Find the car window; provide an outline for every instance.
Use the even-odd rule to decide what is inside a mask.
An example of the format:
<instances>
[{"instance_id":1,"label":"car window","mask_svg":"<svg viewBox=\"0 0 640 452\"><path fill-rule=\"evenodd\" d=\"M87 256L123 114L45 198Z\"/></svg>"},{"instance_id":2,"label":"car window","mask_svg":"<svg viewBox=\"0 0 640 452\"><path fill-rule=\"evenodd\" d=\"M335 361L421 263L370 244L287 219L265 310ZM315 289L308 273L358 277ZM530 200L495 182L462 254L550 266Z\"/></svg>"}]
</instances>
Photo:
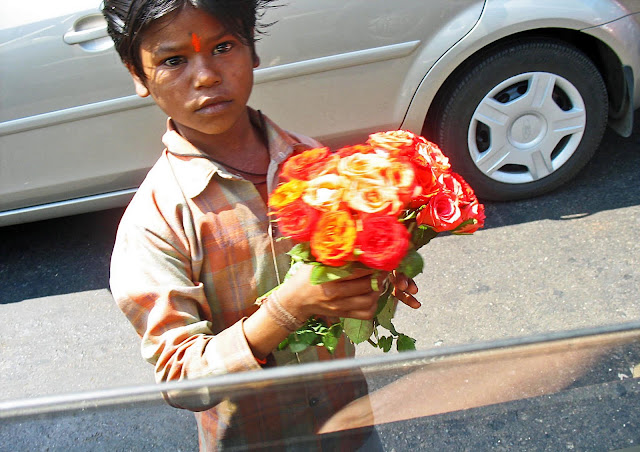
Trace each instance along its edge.
<instances>
[{"instance_id":1,"label":"car window","mask_svg":"<svg viewBox=\"0 0 640 452\"><path fill-rule=\"evenodd\" d=\"M608 129L593 159L578 176L546 195L510 202L486 201L486 226L467 238L443 233L419 251L426 265L416 280L421 309L397 308L394 326L416 340L417 352L384 352L365 341L356 346L356 360L268 369L264 372L230 374L211 379L155 385L154 367L140 356L140 339L117 306L109 289L110 257L124 207L0 228L0 450L196 450L199 442L193 413L168 406L164 396L168 391L181 397L284 398L321 384L345 385L364 375L371 395L337 412L322 431L328 442L375 430L386 450L617 450L638 446L637 413L640 391L640 302L640 245L636 237L640 215L640 155L637 151L640 122L636 111L632 137L624 139ZM54 13L21 2L0 19L0 52L15 64L0 66L0 212L114 192L131 197L161 149L166 115L135 97L130 79L104 35L76 45L63 42L65 34L102 27L95 2L77 0L57 6ZM440 55L465 36L483 12L483 0L458 0L439 3L406 1L328 0L320 10L317 0L297 0L263 18L278 21L257 44L262 63L255 73L256 87L250 103L290 130L321 138L326 145L360 141L370 128L391 129L402 122L424 73ZM293 436L287 439L303 450L313 438ZM123 108L113 108L113 99L125 99ZM429 40L429 59L419 50ZM514 96L523 83L505 89ZM86 119L75 108L88 105ZM41 130L29 121L35 114L40 122ZM341 45L341 34L349 34L348 44ZM65 120L51 119L62 110Z\"/></svg>"},{"instance_id":2,"label":"car window","mask_svg":"<svg viewBox=\"0 0 640 452\"><path fill-rule=\"evenodd\" d=\"M81 444L84 449L197 450L198 441L191 413L170 408L164 403L163 393L179 394L184 402L190 398L201 400L204 395L239 403L248 398L277 404L293 392L313 392L314 386L345 385L364 376L371 392L339 410L319 427L320 436L292 435L279 442L256 441L236 446L235 450L252 450L262 447L273 448L287 443L305 450L320 441L329 444L373 434L385 450L436 450L455 449L490 450L501 448L525 450L616 450L633 446L637 440L635 414L640 398L640 324L636 322L624 326L536 336L427 351L306 365L167 384L122 388L0 403L0 441L13 450L33 450L47 448L74 450Z\"/></svg>"}]
</instances>

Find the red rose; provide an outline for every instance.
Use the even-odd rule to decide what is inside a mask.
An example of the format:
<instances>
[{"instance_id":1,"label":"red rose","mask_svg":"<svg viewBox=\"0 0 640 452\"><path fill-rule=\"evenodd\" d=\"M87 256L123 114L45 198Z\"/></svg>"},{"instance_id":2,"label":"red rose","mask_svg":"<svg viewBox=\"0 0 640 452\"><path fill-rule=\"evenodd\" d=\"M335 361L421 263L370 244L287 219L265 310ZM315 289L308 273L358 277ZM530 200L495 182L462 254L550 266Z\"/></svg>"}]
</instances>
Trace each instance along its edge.
<instances>
[{"instance_id":1,"label":"red rose","mask_svg":"<svg viewBox=\"0 0 640 452\"><path fill-rule=\"evenodd\" d=\"M358 258L360 262L371 268L388 271L396 269L408 251L410 235L405 226L398 222L396 218L392 216L372 216L363 219L363 230L358 233L356 243L356 247L362 253Z\"/></svg>"},{"instance_id":2,"label":"red rose","mask_svg":"<svg viewBox=\"0 0 640 452\"><path fill-rule=\"evenodd\" d=\"M438 192L432 193L422 193L417 196L413 197L408 204L409 208L414 209L418 209L423 206L425 206L429 203L430 199Z\"/></svg>"},{"instance_id":3,"label":"red rose","mask_svg":"<svg viewBox=\"0 0 640 452\"><path fill-rule=\"evenodd\" d=\"M461 213L463 218L463 222L468 222L454 232L457 234L472 234L484 226L485 216L484 205L479 203L477 200L461 208Z\"/></svg>"},{"instance_id":4,"label":"red rose","mask_svg":"<svg viewBox=\"0 0 640 452\"><path fill-rule=\"evenodd\" d=\"M429 161L423 156L417 153L415 153L410 160L413 165L414 171L418 182L422 188L422 193L426 195L432 194L438 191L441 185L438 180Z\"/></svg>"},{"instance_id":5,"label":"red rose","mask_svg":"<svg viewBox=\"0 0 640 452\"><path fill-rule=\"evenodd\" d=\"M460 209L458 204L456 195L448 191L442 191L430 198L428 205L418 213L416 220L419 225L426 225L434 229L435 232L451 231L461 224L463 220Z\"/></svg>"},{"instance_id":6,"label":"red rose","mask_svg":"<svg viewBox=\"0 0 640 452\"><path fill-rule=\"evenodd\" d=\"M289 237L296 242L302 242L309 241L314 227L318 219L319 212L305 203L300 197L298 199L275 212L277 219L278 228L283 236Z\"/></svg>"},{"instance_id":7,"label":"red rose","mask_svg":"<svg viewBox=\"0 0 640 452\"><path fill-rule=\"evenodd\" d=\"M465 180L458 174L453 172L449 172L441 175L438 179L445 189L455 194L458 198L460 205L467 204L477 201L477 199L473 190Z\"/></svg>"}]
</instances>

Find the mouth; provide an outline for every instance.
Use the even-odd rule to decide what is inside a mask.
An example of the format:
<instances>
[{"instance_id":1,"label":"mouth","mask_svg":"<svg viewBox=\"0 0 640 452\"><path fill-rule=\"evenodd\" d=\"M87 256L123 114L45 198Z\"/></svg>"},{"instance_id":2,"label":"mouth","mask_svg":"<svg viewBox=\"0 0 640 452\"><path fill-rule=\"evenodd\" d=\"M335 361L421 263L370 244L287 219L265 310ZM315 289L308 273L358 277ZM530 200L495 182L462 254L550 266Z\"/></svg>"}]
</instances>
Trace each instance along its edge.
<instances>
[{"instance_id":1,"label":"mouth","mask_svg":"<svg viewBox=\"0 0 640 452\"><path fill-rule=\"evenodd\" d=\"M197 104L197 108L195 110L196 113L203 114L216 114L224 111L231 105L232 101L228 99L224 98L217 98L208 98L200 100Z\"/></svg>"}]
</instances>

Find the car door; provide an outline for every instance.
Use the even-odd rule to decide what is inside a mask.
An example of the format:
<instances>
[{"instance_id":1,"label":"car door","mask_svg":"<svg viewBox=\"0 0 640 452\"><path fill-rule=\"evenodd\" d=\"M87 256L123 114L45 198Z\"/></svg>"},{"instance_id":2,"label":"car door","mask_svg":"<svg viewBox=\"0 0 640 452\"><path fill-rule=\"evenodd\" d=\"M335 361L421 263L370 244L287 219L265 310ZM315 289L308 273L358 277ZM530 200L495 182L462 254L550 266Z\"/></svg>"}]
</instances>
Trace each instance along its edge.
<instances>
[{"instance_id":1,"label":"car door","mask_svg":"<svg viewBox=\"0 0 640 452\"><path fill-rule=\"evenodd\" d=\"M413 96L430 67L452 46L472 30L482 13L484 0L322 0L297 0L269 10L262 21L273 24L259 40L257 49L262 64L256 72L256 85L250 102L286 128L318 138L329 146L358 142L371 131L394 129L400 126Z\"/></svg>"},{"instance_id":2,"label":"car door","mask_svg":"<svg viewBox=\"0 0 640 452\"><path fill-rule=\"evenodd\" d=\"M0 116L0 212L25 207L99 194L115 192L136 187L163 147L160 140L164 125L163 114L147 100L140 99L135 95L130 78L120 61L106 32L106 23L99 13L99 0L68 0L64 2L27 1L23 2L4 2L0 19L0 55L5 64L1 65Z\"/></svg>"}]
</instances>

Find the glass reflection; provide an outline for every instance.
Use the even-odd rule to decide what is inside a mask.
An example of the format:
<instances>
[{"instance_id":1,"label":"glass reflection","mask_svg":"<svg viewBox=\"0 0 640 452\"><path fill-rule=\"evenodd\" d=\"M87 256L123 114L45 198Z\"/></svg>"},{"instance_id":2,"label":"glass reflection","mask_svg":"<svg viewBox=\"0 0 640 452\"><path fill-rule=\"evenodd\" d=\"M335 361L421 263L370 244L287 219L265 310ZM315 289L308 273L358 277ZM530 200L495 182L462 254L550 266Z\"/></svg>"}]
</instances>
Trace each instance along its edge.
<instances>
[{"instance_id":1,"label":"glass reflection","mask_svg":"<svg viewBox=\"0 0 640 452\"><path fill-rule=\"evenodd\" d=\"M5 450L117 450L196 450L199 444L192 413L166 406L163 396L169 392L190 404L205 397L239 403L243 401L285 403L288 397L306 396L322 385L344 386L366 378L370 393L342 408L317 429L318 435L295 435L280 442L254 440L251 444L235 445L231 450L275 450L285 446L290 450L306 450L319 443L327 451L347 439L358 440L374 431L383 450L484 450L497 448L540 449L614 450L638 444L637 407L640 400L640 322L629 324L407 353L325 363L316 363L223 376L216 378L4 402L0 404L0 449Z\"/></svg>"}]
</instances>

